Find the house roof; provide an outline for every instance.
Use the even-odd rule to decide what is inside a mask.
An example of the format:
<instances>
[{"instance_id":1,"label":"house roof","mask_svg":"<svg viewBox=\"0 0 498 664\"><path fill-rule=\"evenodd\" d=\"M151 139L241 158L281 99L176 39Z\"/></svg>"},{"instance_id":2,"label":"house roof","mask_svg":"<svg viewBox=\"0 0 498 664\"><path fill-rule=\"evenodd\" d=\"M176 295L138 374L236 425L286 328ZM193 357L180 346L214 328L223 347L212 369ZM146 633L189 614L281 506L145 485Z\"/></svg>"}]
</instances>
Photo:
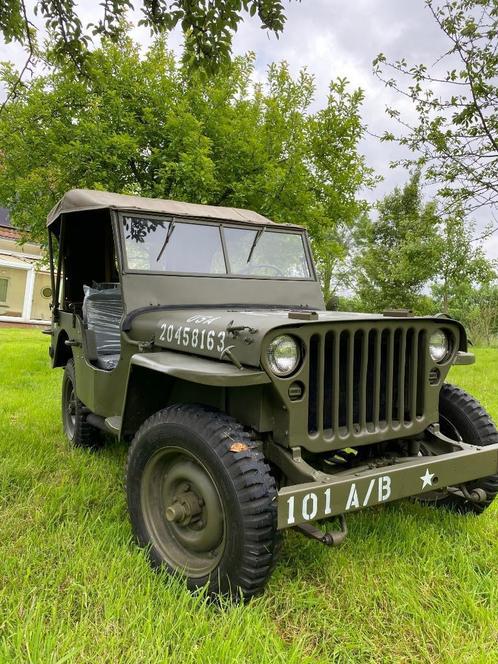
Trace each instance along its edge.
<instances>
[{"instance_id":1,"label":"house roof","mask_svg":"<svg viewBox=\"0 0 498 664\"><path fill-rule=\"evenodd\" d=\"M19 255L13 255L12 252L5 252L0 249L0 261L5 260L11 265L18 265L21 267L25 267L31 265L34 261L28 258L24 258Z\"/></svg>"},{"instance_id":2,"label":"house roof","mask_svg":"<svg viewBox=\"0 0 498 664\"><path fill-rule=\"evenodd\" d=\"M0 238L4 238L9 239L16 240L20 239L21 235L20 232L12 228L8 228L0 226Z\"/></svg>"},{"instance_id":3,"label":"house roof","mask_svg":"<svg viewBox=\"0 0 498 664\"><path fill-rule=\"evenodd\" d=\"M74 189L67 192L51 211L47 218L47 226L57 221L60 215L80 211L86 211L94 209L113 209L125 211L148 212L231 221L235 221L263 225L274 225L274 222L254 211L236 208L196 204L162 199L140 197L95 190L79 189Z\"/></svg>"},{"instance_id":4,"label":"house roof","mask_svg":"<svg viewBox=\"0 0 498 664\"><path fill-rule=\"evenodd\" d=\"M0 208L0 238L16 240L20 239L20 232L12 227L9 215L9 212L7 208Z\"/></svg>"}]
</instances>

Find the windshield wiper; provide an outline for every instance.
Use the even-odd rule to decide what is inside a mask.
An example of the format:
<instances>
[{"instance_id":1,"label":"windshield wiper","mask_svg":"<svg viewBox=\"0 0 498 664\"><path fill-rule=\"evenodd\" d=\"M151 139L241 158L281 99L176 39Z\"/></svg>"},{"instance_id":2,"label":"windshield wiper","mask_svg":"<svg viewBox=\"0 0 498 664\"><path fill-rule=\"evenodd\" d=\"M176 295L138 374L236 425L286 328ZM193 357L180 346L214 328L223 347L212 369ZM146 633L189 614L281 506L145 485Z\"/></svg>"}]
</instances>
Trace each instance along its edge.
<instances>
[{"instance_id":1,"label":"windshield wiper","mask_svg":"<svg viewBox=\"0 0 498 664\"><path fill-rule=\"evenodd\" d=\"M247 258L246 263L249 263L262 235L265 231L267 227L261 227L257 232L251 247Z\"/></svg>"},{"instance_id":2,"label":"windshield wiper","mask_svg":"<svg viewBox=\"0 0 498 664\"><path fill-rule=\"evenodd\" d=\"M176 221L172 220L169 225L165 239L161 249L156 259L156 262L158 262L162 256L164 252L172 234L175 227L175 222Z\"/></svg>"}]
</instances>

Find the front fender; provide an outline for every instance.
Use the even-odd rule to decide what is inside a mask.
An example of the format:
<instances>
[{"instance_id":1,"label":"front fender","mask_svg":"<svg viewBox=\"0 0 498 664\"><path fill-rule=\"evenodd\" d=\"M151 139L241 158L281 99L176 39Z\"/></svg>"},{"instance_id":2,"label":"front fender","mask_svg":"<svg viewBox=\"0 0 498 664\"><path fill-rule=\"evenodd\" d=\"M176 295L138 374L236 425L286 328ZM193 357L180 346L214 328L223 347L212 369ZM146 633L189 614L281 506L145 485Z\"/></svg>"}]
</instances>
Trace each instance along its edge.
<instances>
[{"instance_id":1,"label":"front fender","mask_svg":"<svg viewBox=\"0 0 498 664\"><path fill-rule=\"evenodd\" d=\"M239 393L239 398L236 403L243 399L245 419L260 421L260 413L254 409L254 399L261 401L260 392L271 380L263 370L240 368L228 363L172 351L161 351L153 353L136 353L131 357L120 427L120 437L129 438L150 415L173 403L181 402L200 403L223 410L227 408L227 394Z\"/></svg>"},{"instance_id":2,"label":"front fender","mask_svg":"<svg viewBox=\"0 0 498 664\"><path fill-rule=\"evenodd\" d=\"M237 387L259 385L272 382L265 371L245 368L240 369L229 363L171 351L163 351L152 353L138 353L132 356L130 364L151 370L194 383L222 387Z\"/></svg>"}]
</instances>

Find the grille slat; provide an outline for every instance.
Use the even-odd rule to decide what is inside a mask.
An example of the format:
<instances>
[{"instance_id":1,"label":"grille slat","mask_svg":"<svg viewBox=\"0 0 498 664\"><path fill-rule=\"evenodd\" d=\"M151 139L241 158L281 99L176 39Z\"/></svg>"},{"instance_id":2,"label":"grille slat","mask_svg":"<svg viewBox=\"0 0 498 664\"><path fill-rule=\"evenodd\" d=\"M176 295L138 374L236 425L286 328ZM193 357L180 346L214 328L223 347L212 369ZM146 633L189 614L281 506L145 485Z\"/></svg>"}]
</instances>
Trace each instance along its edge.
<instances>
[{"instance_id":1,"label":"grille slat","mask_svg":"<svg viewBox=\"0 0 498 664\"><path fill-rule=\"evenodd\" d=\"M334 333L334 345L333 378L333 387L332 394L337 396L340 392L340 334L337 332ZM333 431L337 431L339 427L339 400L337 397L333 399L333 410L332 427Z\"/></svg>"},{"instance_id":2,"label":"grille slat","mask_svg":"<svg viewBox=\"0 0 498 664\"><path fill-rule=\"evenodd\" d=\"M400 325L370 329L364 326L356 329L329 330L324 333L314 333L310 339L309 362L308 430L311 435L321 434L328 440L390 429L403 428L424 416L423 389L424 364L426 336L425 330Z\"/></svg>"},{"instance_id":3,"label":"grille slat","mask_svg":"<svg viewBox=\"0 0 498 664\"><path fill-rule=\"evenodd\" d=\"M397 418L400 423L404 422L405 400L405 387L406 365L406 331L404 328L400 330L400 349L398 365L398 409Z\"/></svg>"},{"instance_id":4,"label":"grille slat","mask_svg":"<svg viewBox=\"0 0 498 664\"><path fill-rule=\"evenodd\" d=\"M409 401L410 407L409 416L410 420L416 419L417 403L418 375L417 369L418 361L418 355L419 343L418 339L419 333L415 331L412 331L412 345L410 367L410 394Z\"/></svg>"},{"instance_id":5,"label":"grille slat","mask_svg":"<svg viewBox=\"0 0 498 664\"><path fill-rule=\"evenodd\" d=\"M317 423L323 423L325 390L325 384L323 379L320 378L324 376L324 348L325 346L323 337L318 337L318 343L317 362L318 360L317 375L319 378L317 384L318 389L317 400Z\"/></svg>"},{"instance_id":6,"label":"grille slat","mask_svg":"<svg viewBox=\"0 0 498 664\"><path fill-rule=\"evenodd\" d=\"M373 332L375 339L375 348L374 371L374 382L373 405L373 423L375 428L379 425L380 417L381 375L381 362L382 356L381 352L382 350L382 330L377 330Z\"/></svg>"},{"instance_id":7,"label":"grille slat","mask_svg":"<svg viewBox=\"0 0 498 664\"><path fill-rule=\"evenodd\" d=\"M354 391L354 336L354 332L348 332L347 341L347 347L348 351L347 360L347 413L346 426L348 431L352 431L353 427Z\"/></svg>"},{"instance_id":8,"label":"grille slat","mask_svg":"<svg viewBox=\"0 0 498 664\"><path fill-rule=\"evenodd\" d=\"M366 428L367 414L367 406L366 402L367 394L367 385L369 356L369 336L368 332L362 332L361 363L360 374L359 397L359 422L361 430Z\"/></svg>"},{"instance_id":9,"label":"grille slat","mask_svg":"<svg viewBox=\"0 0 498 664\"><path fill-rule=\"evenodd\" d=\"M394 331L387 331L388 346L386 370L386 394L385 398L386 410L386 421L391 422L393 415L393 406L394 362Z\"/></svg>"}]
</instances>

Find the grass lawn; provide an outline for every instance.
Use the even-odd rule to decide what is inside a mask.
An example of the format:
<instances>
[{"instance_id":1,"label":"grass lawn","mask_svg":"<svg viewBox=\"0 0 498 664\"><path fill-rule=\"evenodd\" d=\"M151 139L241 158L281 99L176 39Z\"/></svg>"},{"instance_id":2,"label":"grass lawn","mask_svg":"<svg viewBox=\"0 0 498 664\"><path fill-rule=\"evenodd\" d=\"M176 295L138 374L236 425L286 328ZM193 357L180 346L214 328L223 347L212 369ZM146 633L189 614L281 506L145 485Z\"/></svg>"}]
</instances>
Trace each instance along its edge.
<instances>
[{"instance_id":1,"label":"grass lawn","mask_svg":"<svg viewBox=\"0 0 498 664\"><path fill-rule=\"evenodd\" d=\"M286 533L281 560L264 595L243 608L219 609L187 594L180 582L150 571L143 552L133 545L122 486L126 447L117 443L96 454L68 448L60 426L60 372L48 369L47 338L32 330L1 329L0 342L0 663L100 662L149 664L157 662L206 663L405 662L498 663L498 505L480 517L460 517L405 501L363 511L348 518L350 534L342 548L328 549L291 532ZM477 349L477 365L452 369L451 379L477 396L498 420L498 349Z\"/></svg>"}]
</instances>

